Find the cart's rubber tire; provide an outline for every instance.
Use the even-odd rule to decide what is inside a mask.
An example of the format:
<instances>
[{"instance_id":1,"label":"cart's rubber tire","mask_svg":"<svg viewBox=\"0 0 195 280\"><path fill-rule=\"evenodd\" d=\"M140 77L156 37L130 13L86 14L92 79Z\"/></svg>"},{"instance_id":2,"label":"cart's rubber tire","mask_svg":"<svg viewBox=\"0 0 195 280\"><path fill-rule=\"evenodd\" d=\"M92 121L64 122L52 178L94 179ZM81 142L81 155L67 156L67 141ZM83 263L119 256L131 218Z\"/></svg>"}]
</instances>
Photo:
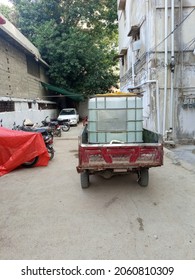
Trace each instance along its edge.
<instances>
[{"instance_id":1,"label":"cart's rubber tire","mask_svg":"<svg viewBox=\"0 0 195 280\"><path fill-rule=\"evenodd\" d=\"M88 188L89 186L89 175L88 171L85 171L81 173L80 176L80 180L82 189Z\"/></svg>"},{"instance_id":2,"label":"cart's rubber tire","mask_svg":"<svg viewBox=\"0 0 195 280\"><path fill-rule=\"evenodd\" d=\"M31 160L27 161L29 162L25 162L21 165L24 167L29 168L35 165L37 162L39 158L39 156L37 156Z\"/></svg>"},{"instance_id":3,"label":"cart's rubber tire","mask_svg":"<svg viewBox=\"0 0 195 280\"><path fill-rule=\"evenodd\" d=\"M139 174L139 178L138 182L141 187L147 187L149 182L149 170L146 168L144 168L140 170Z\"/></svg>"}]
</instances>

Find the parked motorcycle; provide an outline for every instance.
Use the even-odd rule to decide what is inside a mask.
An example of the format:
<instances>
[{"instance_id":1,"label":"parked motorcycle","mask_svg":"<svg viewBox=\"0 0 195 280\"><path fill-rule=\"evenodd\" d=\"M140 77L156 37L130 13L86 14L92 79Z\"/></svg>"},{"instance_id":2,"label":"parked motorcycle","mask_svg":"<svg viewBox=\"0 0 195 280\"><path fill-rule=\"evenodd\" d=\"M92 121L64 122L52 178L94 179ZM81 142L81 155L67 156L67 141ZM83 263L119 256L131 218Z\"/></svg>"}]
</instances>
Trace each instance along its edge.
<instances>
[{"instance_id":1,"label":"parked motorcycle","mask_svg":"<svg viewBox=\"0 0 195 280\"><path fill-rule=\"evenodd\" d=\"M41 133L43 138L48 152L50 156L50 160L52 160L54 156L54 151L55 153L53 146L53 135L45 128L41 128L42 127L38 128L33 128L32 131Z\"/></svg>"},{"instance_id":2,"label":"parked motorcycle","mask_svg":"<svg viewBox=\"0 0 195 280\"><path fill-rule=\"evenodd\" d=\"M48 127L51 131L53 134L53 136L61 137L61 130L62 130L58 122L59 121L53 120L49 121L47 120L48 116L42 121L42 126L44 127Z\"/></svg>"},{"instance_id":3,"label":"parked motorcycle","mask_svg":"<svg viewBox=\"0 0 195 280\"><path fill-rule=\"evenodd\" d=\"M62 131L66 132L70 130L70 128L69 119L63 120L53 119L52 118L50 122L47 120L48 116L42 121L42 123L45 127L46 125L51 126L55 124L58 124L60 127Z\"/></svg>"},{"instance_id":4,"label":"parked motorcycle","mask_svg":"<svg viewBox=\"0 0 195 280\"><path fill-rule=\"evenodd\" d=\"M22 166L27 167L28 168L29 166L29 168L35 165L37 162L39 158L39 156L37 156L31 160L28 161L23 163Z\"/></svg>"},{"instance_id":5,"label":"parked motorcycle","mask_svg":"<svg viewBox=\"0 0 195 280\"><path fill-rule=\"evenodd\" d=\"M68 118L67 120L61 120L63 121L59 120L56 119L55 121L57 121L63 131L66 132L70 130L70 126Z\"/></svg>"},{"instance_id":6,"label":"parked motorcycle","mask_svg":"<svg viewBox=\"0 0 195 280\"><path fill-rule=\"evenodd\" d=\"M41 133L45 144L48 152L50 156L50 160L53 159L55 151L53 147L53 135L50 131L50 130L45 127L37 127L33 124L28 123L25 123L25 119L22 126L17 126L15 122L12 129L15 130L22 130L28 132L37 132ZM29 167L33 166L39 160L35 158L28 162L23 164L24 166Z\"/></svg>"}]
</instances>

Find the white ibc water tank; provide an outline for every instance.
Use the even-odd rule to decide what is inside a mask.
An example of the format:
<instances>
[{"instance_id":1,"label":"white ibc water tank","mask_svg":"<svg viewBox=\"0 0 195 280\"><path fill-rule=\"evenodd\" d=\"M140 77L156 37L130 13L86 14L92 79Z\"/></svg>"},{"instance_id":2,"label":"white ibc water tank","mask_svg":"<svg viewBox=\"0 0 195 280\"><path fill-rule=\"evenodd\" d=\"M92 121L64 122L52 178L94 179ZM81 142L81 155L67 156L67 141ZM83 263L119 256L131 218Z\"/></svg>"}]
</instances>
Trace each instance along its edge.
<instances>
[{"instance_id":1,"label":"white ibc water tank","mask_svg":"<svg viewBox=\"0 0 195 280\"><path fill-rule=\"evenodd\" d=\"M88 107L88 135L89 143L109 143L114 140L120 141L126 143L136 143L143 142L142 138L143 122L143 112L142 97L134 96L128 96L128 94L125 96L117 96L115 95L111 96L107 95L104 97L103 95L94 97L89 100Z\"/></svg>"}]
</instances>

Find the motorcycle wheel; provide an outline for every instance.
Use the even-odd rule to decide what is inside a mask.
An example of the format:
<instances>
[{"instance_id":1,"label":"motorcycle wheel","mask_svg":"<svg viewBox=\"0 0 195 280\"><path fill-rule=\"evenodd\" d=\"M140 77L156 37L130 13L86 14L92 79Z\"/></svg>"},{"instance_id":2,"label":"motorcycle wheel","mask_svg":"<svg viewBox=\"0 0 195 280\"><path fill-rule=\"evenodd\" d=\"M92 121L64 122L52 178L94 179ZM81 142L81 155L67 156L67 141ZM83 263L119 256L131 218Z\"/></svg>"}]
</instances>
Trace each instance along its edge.
<instances>
[{"instance_id":1,"label":"motorcycle wheel","mask_svg":"<svg viewBox=\"0 0 195 280\"><path fill-rule=\"evenodd\" d=\"M70 130L70 125L66 124L67 125L64 125L61 127L64 132L66 132Z\"/></svg>"},{"instance_id":2,"label":"motorcycle wheel","mask_svg":"<svg viewBox=\"0 0 195 280\"><path fill-rule=\"evenodd\" d=\"M48 148L49 157L50 155L50 160L52 160L54 156L54 150L55 149L51 148L49 150Z\"/></svg>"},{"instance_id":3,"label":"motorcycle wheel","mask_svg":"<svg viewBox=\"0 0 195 280\"><path fill-rule=\"evenodd\" d=\"M62 133L61 135L61 129L56 131L56 136L61 137Z\"/></svg>"},{"instance_id":4,"label":"motorcycle wheel","mask_svg":"<svg viewBox=\"0 0 195 280\"><path fill-rule=\"evenodd\" d=\"M28 161L23 163L22 166L27 167L25 168L29 168L35 165L37 162L39 158L39 156L37 156L31 160Z\"/></svg>"}]
</instances>

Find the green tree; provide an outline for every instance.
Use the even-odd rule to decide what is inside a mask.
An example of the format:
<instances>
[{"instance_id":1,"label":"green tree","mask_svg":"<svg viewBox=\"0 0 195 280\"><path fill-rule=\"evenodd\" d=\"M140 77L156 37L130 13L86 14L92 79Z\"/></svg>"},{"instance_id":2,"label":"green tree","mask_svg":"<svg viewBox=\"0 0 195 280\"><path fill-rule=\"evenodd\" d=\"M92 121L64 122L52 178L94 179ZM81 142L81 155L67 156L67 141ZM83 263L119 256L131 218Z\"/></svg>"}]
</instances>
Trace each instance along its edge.
<instances>
[{"instance_id":1,"label":"green tree","mask_svg":"<svg viewBox=\"0 0 195 280\"><path fill-rule=\"evenodd\" d=\"M14 7L9 7L8 5L0 4L0 12L10 21L15 25L17 24L17 17Z\"/></svg>"},{"instance_id":2,"label":"green tree","mask_svg":"<svg viewBox=\"0 0 195 280\"><path fill-rule=\"evenodd\" d=\"M88 95L107 91L112 85L116 85L118 78L118 74L116 74L116 62L112 61L117 49L117 13L115 0L34 0L12 0L19 15L17 25L20 29L22 33L38 47L42 56L50 65L49 74L51 80L56 85Z\"/></svg>"}]
</instances>

